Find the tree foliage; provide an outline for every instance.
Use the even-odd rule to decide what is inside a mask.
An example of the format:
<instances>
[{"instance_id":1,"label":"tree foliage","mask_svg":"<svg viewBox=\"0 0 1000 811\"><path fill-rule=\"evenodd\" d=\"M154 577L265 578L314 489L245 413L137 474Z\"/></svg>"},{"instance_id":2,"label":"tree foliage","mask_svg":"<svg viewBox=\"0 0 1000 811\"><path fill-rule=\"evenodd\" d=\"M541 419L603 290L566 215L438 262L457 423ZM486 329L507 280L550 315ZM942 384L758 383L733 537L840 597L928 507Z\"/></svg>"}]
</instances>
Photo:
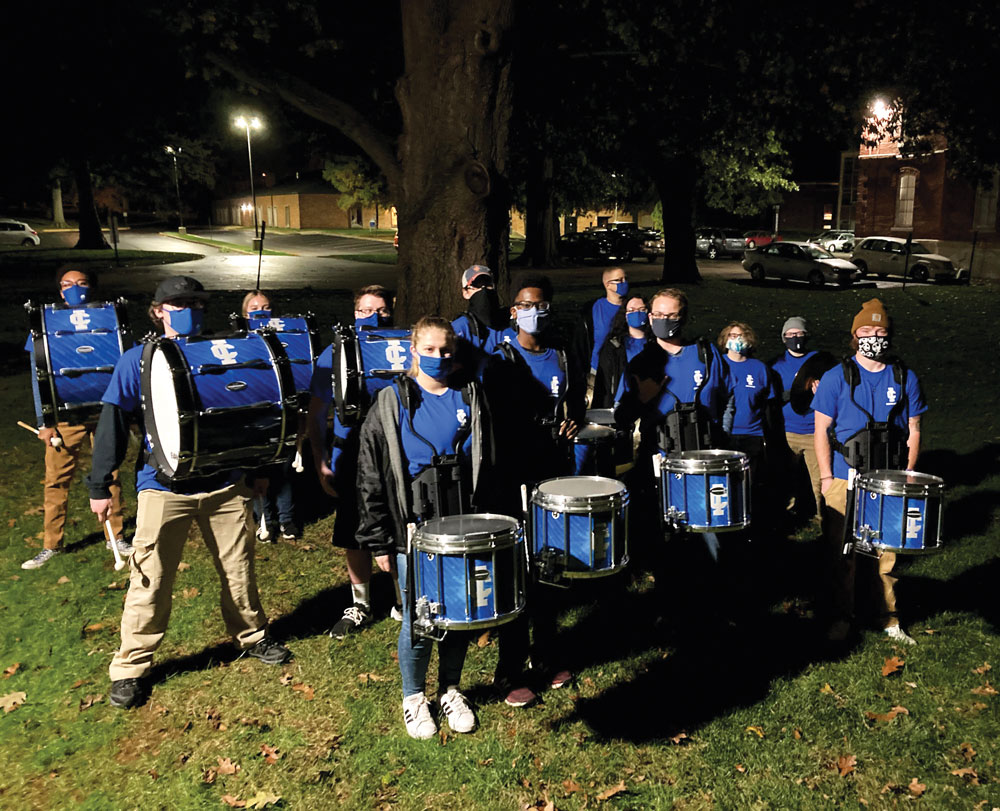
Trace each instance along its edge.
<instances>
[{"instance_id":1,"label":"tree foliage","mask_svg":"<svg viewBox=\"0 0 1000 811\"><path fill-rule=\"evenodd\" d=\"M384 179L377 174L369 161L357 156L345 156L341 155L326 161L321 175L341 193L338 204L345 210L357 205L370 206L383 206L390 202Z\"/></svg>"}]
</instances>

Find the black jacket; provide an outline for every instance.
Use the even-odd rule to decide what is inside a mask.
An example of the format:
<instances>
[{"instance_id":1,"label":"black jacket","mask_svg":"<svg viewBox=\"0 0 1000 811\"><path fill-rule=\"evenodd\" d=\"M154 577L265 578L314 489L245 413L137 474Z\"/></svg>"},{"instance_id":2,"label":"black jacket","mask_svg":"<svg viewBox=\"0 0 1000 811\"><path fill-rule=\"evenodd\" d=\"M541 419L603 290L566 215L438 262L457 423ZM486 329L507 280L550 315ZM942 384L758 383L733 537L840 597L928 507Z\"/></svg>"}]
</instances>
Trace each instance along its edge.
<instances>
[{"instance_id":1,"label":"black jacket","mask_svg":"<svg viewBox=\"0 0 1000 811\"><path fill-rule=\"evenodd\" d=\"M357 487L358 491L359 523L356 536L360 546L377 556L406 552L407 524L415 520L412 511L411 479L403 449L399 423L400 402L404 402L411 412L417 407L419 386L410 378L402 374L390 385L379 392L361 427ZM472 434L471 463L473 511L487 511L491 508L494 486L490 479L493 463L493 445L488 408L478 383L472 381L461 390L469 407Z\"/></svg>"},{"instance_id":2,"label":"black jacket","mask_svg":"<svg viewBox=\"0 0 1000 811\"><path fill-rule=\"evenodd\" d=\"M570 353L576 366L583 371L585 375L589 373L594 342L594 334L593 311L597 298L588 302L582 309L574 332L570 349Z\"/></svg>"}]
</instances>

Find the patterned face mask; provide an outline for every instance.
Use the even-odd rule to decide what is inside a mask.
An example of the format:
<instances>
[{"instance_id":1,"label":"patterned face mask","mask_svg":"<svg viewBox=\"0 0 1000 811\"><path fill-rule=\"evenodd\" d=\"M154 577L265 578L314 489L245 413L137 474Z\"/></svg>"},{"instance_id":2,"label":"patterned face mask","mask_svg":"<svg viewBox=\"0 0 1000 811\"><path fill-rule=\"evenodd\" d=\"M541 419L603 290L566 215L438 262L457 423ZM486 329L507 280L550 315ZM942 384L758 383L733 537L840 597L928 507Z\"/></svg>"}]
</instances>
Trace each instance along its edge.
<instances>
[{"instance_id":1,"label":"patterned face mask","mask_svg":"<svg viewBox=\"0 0 1000 811\"><path fill-rule=\"evenodd\" d=\"M880 358L886 354L890 346L890 341L888 336L868 336L868 337L858 337L858 350L862 356L869 359L876 360Z\"/></svg>"},{"instance_id":2,"label":"patterned face mask","mask_svg":"<svg viewBox=\"0 0 1000 811\"><path fill-rule=\"evenodd\" d=\"M729 338L726 343L726 348L731 351L738 354L743 354L747 346L743 338Z\"/></svg>"}]
</instances>

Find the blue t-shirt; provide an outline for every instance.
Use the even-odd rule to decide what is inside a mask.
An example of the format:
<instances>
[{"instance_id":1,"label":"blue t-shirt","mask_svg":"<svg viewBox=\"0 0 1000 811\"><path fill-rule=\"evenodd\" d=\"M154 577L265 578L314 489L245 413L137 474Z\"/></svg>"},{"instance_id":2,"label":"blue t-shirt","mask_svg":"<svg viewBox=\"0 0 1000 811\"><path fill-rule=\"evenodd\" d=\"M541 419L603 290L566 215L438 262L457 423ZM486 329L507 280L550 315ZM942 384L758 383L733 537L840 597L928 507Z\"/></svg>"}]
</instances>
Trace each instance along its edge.
<instances>
[{"instance_id":1,"label":"blue t-shirt","mask_svg":"<svg viewBox=\"0 0 1000 811\"><path fill-rule=\"evenodd\" d=\"M343 483L338 489L342 489L347 483L353 484L357 459L344 457L348 446L353 446L353 440L360 430L360 423L348 426L341 422L335 408L333 414L333 433L334 441L330 450L328 461L331 470L336 478ZM332 344L323 350L317 359L310 386L311 395L323 402L328 409L333 401L332 378Z\"/></svg>"},{"instance_id":2,"label":"blue t-shirt","mask_svg":"<svg viewBox=\"0 0 1000 811\"><path fill-rule=\"evenodd\" d=\"M606 297L595 301L592 307L593 335L594 341L590 364L592 369L597 370L600 351L609 333L612 320L623 305L612 304Z\"/></svg>"},{"instance_id":3,"label":"blue t-shirt","mask_svg":"<svg viewBox=\"0 0 1000 811\"><path fill-rule=\"evenodd\" d=\"M461 390L449 388L441 394L432 394L417 385L418 402L414 410L412 430L406 410L400 402L400 434L410 476L414 477L431 464L434 455L459 454L468 460L471 449L471 432L466 437L460 449L455 449L455 442L460 430L467 425L471 417L468 404L464 401Z\"/></svg>"},{"instance_id":4,"label":"blue t-shirt","mask_svg":"<svg viewBox=\"0 0 1000 811\"><path fill-rule=\"evenodd\" d=\"M786 350L785 354L773 363L772 369L778 374L784 392L790 392L795 377L806 360L815 355L816 351L809 351L801 357L795 357ZM798 414L791 406L790 402L786 402L783 406L783 418L785 429L788 433L808 435L814 433L814 416L811 408L805 415Z\"/></svg>"},{"instance_id":5,"label":"blue t-shirt","mask_svg":"<svg viewBox=\"0 0 1000 811\"><path fill-rule=\"evenodd\" d=\"M699 357L699 349L697 343L684 346L677 354L666 353L667 359L664 369L667 380L665 390L656 400L652 401L652 407L662 415L672 411L675 405L694 402L695 394L698 386L705 377L705 365ZM721 420L723 409L728 399L728 392L726 366L724 359L714 345L708 345L708 350L711 354L711 372L702 389L699 398L700 403L707 407L713 420Z\"/></svg>"},{"instance_id":6,"label":"blue t-shirt","mask_svg":"<svg viewBox=\"0 0 1000 811\"><path fill-rule=\"evenodd\" d=\"M485 339L480 338L471 328L470 320L471 316L464 313L454 319L452 326L457 337L465 340L477 349L481 350L486 354L492 354L500 339L501 331L491 327L487 327L487 334Z\"/></svg>"},{"instance_id":7,"label":"blue t-shirt","mask_svg":"<svg viewBox=\"0 0 1000 811\"><path fill-rule=\"evenodd\" d=\"M333 401L332 379L333 369L333 348L332 344L322 350L316 360L310 385L310 393L328 405Z\"/></svg>"},{"instance_id":8,"label":"blue t-shirt","mask_svg":"<svg viewBox=\"0 0 1000 811\"><path fill-rule=\"evenodd\" d=\"M856 388L852 399L850 386L845 379L843 368L839 364L825 373L821 379L812 403L813 409L833 420L836 439L843 442L867 425L868 419L862 408L871 414L874 420L879 422L887 420L893 408L900 399L904 397L904 404L894 423L906 433L908 429L908 419L920 415L927 411L917 374L907 370L905 394L900 391L900 385L895 381L892 367L888 365L878 373L864 370L853 357L850 362L854 363L860 375L860 382ZM839 479L847 480L849 467L841 452L833 451L833 476Z\"/></svg>"},{"instance_id":9,"label":"blue t-shirt","mask_svg":"<svg viewBox=\"0 0 1000 811\"><path fill-rule=\"evenodd\" d=\"M550 347L539 352L530 351L521 346L517 339L517 331L510 327L501 333L501 343L509 344L525 361L533 377L545 391L551 400L550 416L554 414L556 406L565 395L568 383L566 369L561 367L558 351ZM498 347L497 354L501 353Z\"/></svg>"},{"instance_id":10,"label":"blue t-shirt","mask_svg":"<svg viewBox=\"0 0 1000 811\"><path fill-rule=\"evenodd\" d=\"M748 358L738 362L728 358L729 371L728 384L733 397L735 407L732 434L737 435L763 436L763 418L768 401L774 398L775 394L768 367L760 360Z\"/></svg>"},{"instance_id":11,"label":"blue t-shirt","mask_svg":"<svg viewBox=\"0 0 1000 811\"><path fill-rule=\"evenodd\" d=\"M645 346L647 342L647 338L633 338L630 333L627 337L625 346L626 352L625 360L626 364L634 358ZM614 408L620 402L625 390L625 382L627 375L622 374L619 380L618 385L614 399Z\"/></svg>"}]
</instances>

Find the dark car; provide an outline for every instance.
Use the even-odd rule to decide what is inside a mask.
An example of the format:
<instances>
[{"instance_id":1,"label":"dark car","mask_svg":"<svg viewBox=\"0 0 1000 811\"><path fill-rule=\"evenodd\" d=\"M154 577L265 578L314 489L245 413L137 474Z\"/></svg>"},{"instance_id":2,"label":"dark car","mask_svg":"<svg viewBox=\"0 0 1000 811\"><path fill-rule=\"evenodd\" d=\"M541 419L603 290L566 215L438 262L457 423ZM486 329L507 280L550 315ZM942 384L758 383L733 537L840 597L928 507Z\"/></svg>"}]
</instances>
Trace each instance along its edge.
<instances>
[{"instance_id":1,"label":"dark car","mask_svg":"<svg viewBox=\"0 0 1000 811\"><path fill-rule=\"evenodd\" d=\"M601 229L596 229L597 233L606 232L611 242L612 256L619 261L626 262L639 257L645 258L651 263L664 256L665 252L665 243L661 233L654 229L642 227L632 222L612 222L607 224Z\"/></svg>"},{"instance_id":2,"label":"dark car","mask_svg":"<svg viewBox=\"0 0 1000 811\"><path fill-rule=\"evenodd\" d=\"M567 234L560 238L557 247L560 255L565 258L578 261L595 260L610 260L613 255L612 246L612 239L608 231L585 231Z\"/></svg>"},{"instance_id":3,"label":"dark car","mask_svg":"<svg viewBox=\"0 0 1000 811\"><path fill-rule=\"evenodd\" d=\"M723 255L736 256L743 255L746 245L743 234L735 229L711 228L697 228L695 232L695 242L696 254L705 255L711 260Z\"/></svg>"}]
</instances>

